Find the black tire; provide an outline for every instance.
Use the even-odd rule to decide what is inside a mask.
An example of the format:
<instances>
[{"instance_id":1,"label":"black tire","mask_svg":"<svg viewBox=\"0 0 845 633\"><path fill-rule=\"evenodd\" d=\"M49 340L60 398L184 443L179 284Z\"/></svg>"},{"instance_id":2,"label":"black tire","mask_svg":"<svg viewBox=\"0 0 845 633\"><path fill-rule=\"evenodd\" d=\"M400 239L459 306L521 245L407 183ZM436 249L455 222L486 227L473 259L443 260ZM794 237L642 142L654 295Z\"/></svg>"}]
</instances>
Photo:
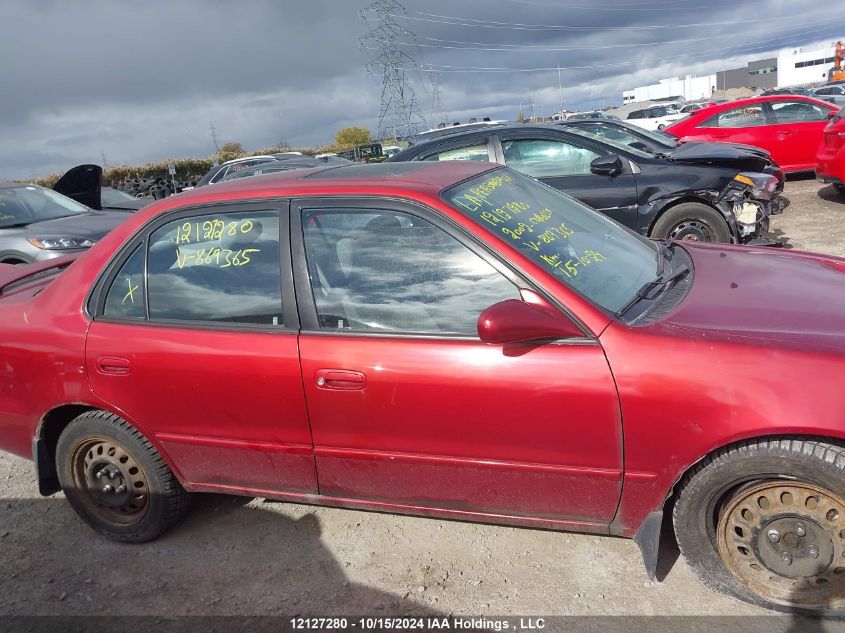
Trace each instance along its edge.
<instances>
[{"instance_id":1,"label":"black tire","mask_svg":"<svg viewBox=\"0 0 845 633\"><path fill-rule=\"evenodd\" d=\"M132 426L117 416L103 411L89 411L74 419L59 436L56 452L56 464L59 481L69 503L81 518L97 532L117 541L138 543L153 540L175 524L184 516L188 506L188 494L150 443ZM106 495L105 487L113 488Z\"/></svg>"},{"instance_id":2,"label":"black tire","mask_svg":"<svg viewBox=\"0 0 845 633\"><path fill-rule=\"evenodd\" d=\"M841 195L845 195L845 184L835 183L833 185L834 187L836 192Z\"/></svg>"},{"instance_id":3,"label":"black tire","mask_svg":"<svg viewBox=\"0 0 845 633\"><path fill-rule=\"evenodd\" d=\"M672 207L661 214L653 225L650 236L657 238L669 238L681 240L693 240L728 243L732 241L728 225L721 213L706 204L695 202L685 202Z\"/></svg>"},{"instance_id":4,"label":"black tire","mask_svg":"<svg viewBox=\"0 0 845 633\"><path fill-rule=\"evenodd\" d=\"M679 547L688 565L703 583L711 588L756 605L792 613L842 613L845 606L845 513L837 513L836 523L830 521L831 512L819 522L783 511L777 490L821 489L840 499L845 488L845 447L812 440L783 438L779 439L748 441L722 449L697 465L680 483L673 512L674 528ZM820 525L833 547L827 564L826 549L815 565L828 565L823 573L800 578L786 576L801 570L783 565L793 565L792 557L788 562L779 561L775 547L787 548L787 537L796 538L783 530L783 544L765 543L773 528L784 525L783 521ZM745 526L730 521L732 509L742 508L756 510L758 526L743 534ZM797 491L793 506L809 514L809 500L799 503L800 497ZM813 563L807 553L796 554L795 566ZM807 533L807 542L802 542L805 551L813 534ZM742 537L750 542L744 553ZM833 593L829 598L820 588ZM819 580L822 576L829 579L822 584ZM819 506L821 513L828 506ZM730 535L725 541L722 534ZM760 507L753 506L754 499Z\"/></svg>"}]
</instances>

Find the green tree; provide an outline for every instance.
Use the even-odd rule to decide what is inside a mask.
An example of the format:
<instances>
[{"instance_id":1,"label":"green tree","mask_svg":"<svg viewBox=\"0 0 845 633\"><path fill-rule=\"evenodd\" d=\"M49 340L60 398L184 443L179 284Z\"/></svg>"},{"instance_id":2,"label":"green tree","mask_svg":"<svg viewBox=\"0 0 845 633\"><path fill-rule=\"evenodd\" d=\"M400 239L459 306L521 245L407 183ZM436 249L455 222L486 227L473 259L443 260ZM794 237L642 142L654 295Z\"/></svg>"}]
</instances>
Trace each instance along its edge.
<instances>
[{"instance_id":1,"label":"green tree","mask_svg":"<svg viewBox=\"0 0 845 633\"><path fill-rule=\"evenodd\" d=\"M222 163L236 158L241 158L247 154L240 143L232 142L227 142L220 147L216 154L217 159Z\"/></svg>"},{"instance_id":2,"label":"green tree","mask_svg":"<svg viewBox=\"0 0 845 633\"><path fill-rule=\"evenodd\" d=\"M338 145L345 147L350 147L358 145L366 144L371 142L371 132L366 128L357 126L353 126L339 130L336 134L335 140Z\"/></svg>"}]
</instances>

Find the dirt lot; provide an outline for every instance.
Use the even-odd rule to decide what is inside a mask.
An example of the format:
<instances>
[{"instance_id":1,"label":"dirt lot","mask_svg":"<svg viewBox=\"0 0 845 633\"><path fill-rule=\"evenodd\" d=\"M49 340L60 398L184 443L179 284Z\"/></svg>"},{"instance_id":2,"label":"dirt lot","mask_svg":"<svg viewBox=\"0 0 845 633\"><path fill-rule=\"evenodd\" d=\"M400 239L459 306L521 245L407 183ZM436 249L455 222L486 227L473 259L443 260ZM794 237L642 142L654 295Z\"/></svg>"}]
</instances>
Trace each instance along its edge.
<instances>
[{"instance_id":1,"label":"dirt lot","mask_svg":"<svg viewBox=\"0 0 845 633\"><path fill-rule=\"evenodd\" d=\"M38 497L30 462L0 453L0 615L21 614L283 614L333 612L388 614L415 612L438 614L686 614L754 615L763 611L704 589L681 560L671 561L663 583L648 583L636 544L622 539L480 525L212 496L199 496L186 522L158 541L142 546L117 545L95 535L77 519L60 495L47 499ZM792 204L773 221L773 233L789 242L790 247L845 255L845 198L807 178L788 183L786 193Z\"/></svg>"}]
</instances>

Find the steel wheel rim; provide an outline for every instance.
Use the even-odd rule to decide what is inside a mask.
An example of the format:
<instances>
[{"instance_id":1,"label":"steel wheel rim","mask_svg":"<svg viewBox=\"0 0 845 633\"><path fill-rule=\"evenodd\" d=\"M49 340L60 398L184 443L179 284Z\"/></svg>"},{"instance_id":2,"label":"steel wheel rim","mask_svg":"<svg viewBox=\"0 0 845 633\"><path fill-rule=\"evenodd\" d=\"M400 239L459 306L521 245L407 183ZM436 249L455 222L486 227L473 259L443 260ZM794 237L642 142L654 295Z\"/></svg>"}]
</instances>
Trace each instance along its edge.
<instances>
[{"instance_id":1,"label":"steel wheel rim","mask_svg":"<svg viewBox=\"0 0 845 633\"><path fill-rule=\"evenodd\" d=\"M71 464L74 487L78 492L88 511L102 521L114 526L125 527L135 525L143 519L149 507L149 486L145 473L129 451L114 440L96 437L87 439L79 443L73 451Z\"/></svg>"},{"instance_id":2,"label":"steel wheel rim","mask_svg":"<svg viewBox=\"0 0 845 633\"><path fill-rule=\"evenodd\" d=\"M842 607L845 596L845 499L821 487L807 483L780 480L764 483L743 490L729 501L721 514L716 533L718 551L728 570L747 587L770 602L787 606L822 609Z\"/></svg>"},{"instance_id":3,"label":"steel wheel rim","mask_svg":"<svg viewBox=\"0 0 845 633\"><path fill-rule=\"evenodd\" d=\"M674 240L699 241L714 242L714 237L711 228L705 223L699 220L686 219L675 225L669 233L668 237Z\"/></svg>"}]
</instances>

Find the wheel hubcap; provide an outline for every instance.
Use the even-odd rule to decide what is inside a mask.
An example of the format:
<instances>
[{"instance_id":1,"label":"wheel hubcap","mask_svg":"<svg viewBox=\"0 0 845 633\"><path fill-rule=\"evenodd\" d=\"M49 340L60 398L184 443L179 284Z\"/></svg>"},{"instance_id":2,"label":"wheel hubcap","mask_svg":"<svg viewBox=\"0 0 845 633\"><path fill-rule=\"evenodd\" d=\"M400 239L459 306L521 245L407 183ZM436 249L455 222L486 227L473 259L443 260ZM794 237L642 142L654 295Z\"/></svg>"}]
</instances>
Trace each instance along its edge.
<instances>
[{"instance_id":1,"label":"wheel hubcap","mask_svg":"<svg viewBox=\"0 0 845 633\"><path fill-rule=\"evenodd\" d=\"M149 503L149 489L147 480L143 471L131 454L122 446L110 439L94 438L82 442L76 448L72 457L74 483L88 509L99 518L108 523L121 526L133 525L143 518Z\"/></svg>"},{"instance_id":2,"label":"wheel hubcap","mask_svg":"<svg viewBox=\"0 0 845 633\"><path fill-rule=\"evenodd\" d=\"M710 242L714 241L712 233L709 226L703 222L696 220L684 220L676 225L670 232L668 237L674 240L701 241L705 241Z\"/></svg>"},{"instance_id":3,"label":"wheel hubcap","mask_svg":"<svg viewBox=\"0 0 845 633\"><path fill-rule=\"evenodd\" d=\"M827 490L810 484L787 482L768 482L742 491L727 504L717 525L717 548L728 569L753 591L766 599L779 604L820 608L834 608L845 598L845 500Z\"/></svg>"}]
</instances>

